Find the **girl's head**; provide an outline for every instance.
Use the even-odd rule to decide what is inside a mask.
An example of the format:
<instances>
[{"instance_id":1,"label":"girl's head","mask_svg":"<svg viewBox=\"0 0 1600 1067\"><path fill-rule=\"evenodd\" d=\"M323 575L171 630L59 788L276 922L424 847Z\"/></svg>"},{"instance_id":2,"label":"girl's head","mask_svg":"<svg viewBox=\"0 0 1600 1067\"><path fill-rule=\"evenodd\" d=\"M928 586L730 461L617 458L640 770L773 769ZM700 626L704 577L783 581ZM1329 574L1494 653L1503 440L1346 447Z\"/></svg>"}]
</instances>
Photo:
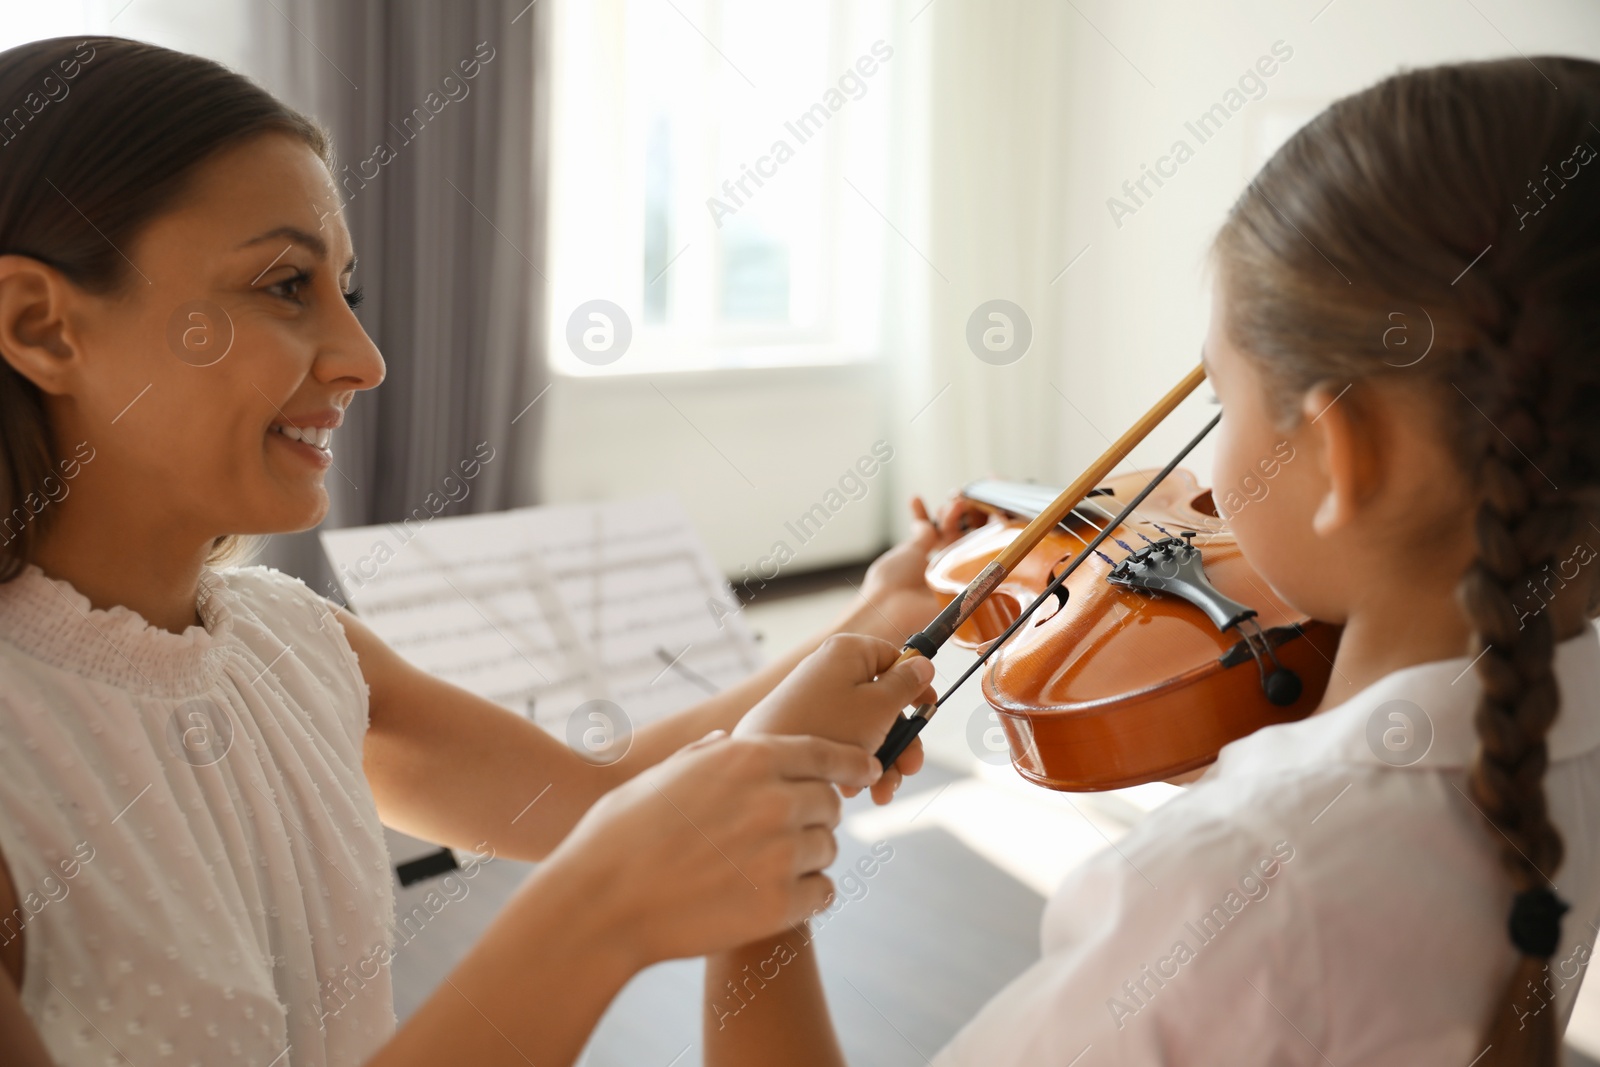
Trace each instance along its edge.
<instances>
[{"instance_id":1,"label":"girl's head","mask_svg":"<svg viewBox=\"0 0 1600 1067\"><path fill-rule=\"evenodd\" d=\"M131 555L162 545L219 561L239 552L238 535L304 529L326 512L326 455L277 429L299 427L309 436L338 422L355 392L378 384L384 364L346 302L355 258L330 173L331 148L324 131L247 79L207 60L122 38L64 38L34 42L0 53L0 437L0 580L8 579L36 555L46 532L71 530L73 544L95 548L82 531L114 532Z\"/></svg>"},{"instance_id":2,"label":"girl's head","mask_svg":"<svg viewBox=\"0 0 1600 1067\"><path fill-rule=\"evenodd\" d=\"M1281 148L1236 202L1212 249L1218 277L1206 360L1225 411L1213 474L1220 495L1287 439L1294 448L1268 506L1246 505L1230 518L1243 548L1287 599L1318 618L1341 622L1374 602L1396 607L1393 589L1454 588L1482 687L1472 792L1495 826L1512 890L1546 891L1562 857L1562 841L1547 817L1542 785L1546 734L1560 703L1551 668L1554 642L1582 625L1591 602L1600 524L1600 126L1600 63L1540 56L1433 68L1399 74L1331 106ZM1541 967L1551 923L1528 910L1548 899L1533 891L1516 912L1521 962L1492 1020L1488 1063L1555 1063L1554 1011L1522 1021L1511 999Z\"/></svg>"}]
</instances>

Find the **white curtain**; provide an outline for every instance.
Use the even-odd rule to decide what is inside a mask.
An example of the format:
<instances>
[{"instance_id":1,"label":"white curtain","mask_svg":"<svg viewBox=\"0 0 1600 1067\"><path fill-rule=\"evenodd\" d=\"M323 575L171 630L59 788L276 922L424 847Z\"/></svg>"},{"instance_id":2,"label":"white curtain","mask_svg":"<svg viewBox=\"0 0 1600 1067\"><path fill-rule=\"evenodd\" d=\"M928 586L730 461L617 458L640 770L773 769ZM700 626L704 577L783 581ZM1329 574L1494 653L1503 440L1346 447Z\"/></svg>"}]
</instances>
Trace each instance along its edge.
<instances>
[{"instance_id":1,"label":"white curtain","mask_svg":"<svg viewBox=\"0 0 1600 1067\"><path fill-rule=\"evenodd\" d=\"M330 5L310 0L250 0L256 53L252 66L276 94L329 126L340 162L335 173L359 260L355 279L368 294L358 314L389 364L385 383L355 399L337 441L335 465L325 480L333 503L325 528L498 510L537 502L538 450L545 406L534 403L549 381L543 346L546 88L549 5L518 0L355 0ZM313 531L273 538L261 559L302 578L323 594L332 594L331 573Z\"/></svg>"}]
</instances>

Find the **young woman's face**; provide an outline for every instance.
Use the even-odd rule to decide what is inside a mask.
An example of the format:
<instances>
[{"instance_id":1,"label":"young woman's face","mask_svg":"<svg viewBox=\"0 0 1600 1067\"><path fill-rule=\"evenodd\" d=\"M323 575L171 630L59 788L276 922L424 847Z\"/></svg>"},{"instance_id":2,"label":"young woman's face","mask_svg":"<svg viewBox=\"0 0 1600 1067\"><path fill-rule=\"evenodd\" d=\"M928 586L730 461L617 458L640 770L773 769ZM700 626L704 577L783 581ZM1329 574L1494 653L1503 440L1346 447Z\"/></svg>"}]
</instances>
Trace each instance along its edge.
<instances>
[{"instance_id":1,"label":"young woman's face","mask_svg":"<svg viewBox=\"0 0 1600 1067\"><path fill-rule=\"evenodd\" d=\"M338 474L338 425L356 392L377 386L384 376L384 362L346 302L355 261L336 190L325 166L308 146L293 136L270 132L225 150L201 166L185 193L122 252L135 267L127 290L114 298L82 300L72 318L85 360L66 397L49 397L59 456L70 456L81 440L96 451L93 462L81 468L109 509L132 521L151 516L178 537L206 539L225 533L265 533L305 529L321 520L329 507L324 481Z\"/></svg>"}]
</instances>

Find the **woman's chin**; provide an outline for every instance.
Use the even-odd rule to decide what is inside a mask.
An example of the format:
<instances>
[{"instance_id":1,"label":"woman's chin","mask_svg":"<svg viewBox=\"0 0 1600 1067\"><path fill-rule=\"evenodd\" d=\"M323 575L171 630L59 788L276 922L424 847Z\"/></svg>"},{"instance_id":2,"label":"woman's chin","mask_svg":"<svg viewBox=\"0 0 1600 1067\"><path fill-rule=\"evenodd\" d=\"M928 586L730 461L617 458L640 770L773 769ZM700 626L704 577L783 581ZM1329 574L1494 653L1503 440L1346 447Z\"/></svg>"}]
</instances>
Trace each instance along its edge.
<instances>
[{"instance_id":1,"label":"woman's chin","mask_svg":"<svg viewBox=\"0 0 1600 1067\"><path fill-rule=\"evenodd\" d=\"M256 515L250 533L259 534L279 534L299 532L313 528L322 522L330 510L330 502L325 488L319 484L314 489L308 488L279 500L269 513Z\"/></svg>"}]
</instances>

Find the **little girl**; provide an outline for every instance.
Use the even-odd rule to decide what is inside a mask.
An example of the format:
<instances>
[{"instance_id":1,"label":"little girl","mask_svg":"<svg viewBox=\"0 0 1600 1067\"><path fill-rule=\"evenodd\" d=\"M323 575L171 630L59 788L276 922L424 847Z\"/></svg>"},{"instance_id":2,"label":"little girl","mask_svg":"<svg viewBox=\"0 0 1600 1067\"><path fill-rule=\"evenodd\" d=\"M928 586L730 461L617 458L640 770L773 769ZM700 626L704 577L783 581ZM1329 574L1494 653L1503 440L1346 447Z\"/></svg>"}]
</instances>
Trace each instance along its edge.
<instances>
[{"instance_id":1,"label":"little girl","mask_svg":"<svg viewBox=\"0 0 1600 1067\"><path fill-rule=\"evenodd\" d=\"M209 61L117 38L40 40L0 54L0 116L33 115L0 149L0 1043L5 1064L285 1065L571 1063L616 990L648 963L731 947L785 928L825 905L842 786L889 800L901 771L881 772L870 753L902 706L930 697L931 664L893 666L900 641L938 607L921 577L928 552L954 538L959 508L935 525L917 503L918 533L869 570L862 603L839 622L844 634L811 643L705 703L639 732L626 756L606 767L589 764L529 721L410 667L357 620L271 568L231 566L241 535L307 529L326 515L330 442L355 394L380 384L384 363L354 315L353 252L330 175L331 149L321 129L241 77ZM395 901L380 823L477 853L544 861L480 943L397 1035L389 980ZM755 704L776 723L812 722L835 738L726 735Z\"/></svg>"},{"instance_id":2,"label":"little girl","mask_svg":"<svg viewBox=\"0 0 1600 1067\"><path fill-rule=\"evenodd\" d=\"M1065 881L1045 912L1041 960L996 996L932 1062L938 1067L1095 1064L1552 1065L1600 924L1600 641L1592 627L1600 496L1600 63L1542 56L1408 71L1331 106L1279 150L1234 205L1213 246L1217 275L1204 366L1224 410L1211 484L1235 486L1286 441L1293 447L1269 494L1232 518L1241 549L1263 578L1308 616L1344 624L1329 688L1314 715L1231 743L1197 784ZM792 935L718 956L707 969L707 1002L717 1005L781 944L795 957L726 1026L706 1012L707 1065L841 1065L806 937Z\"/></svg>"}]
</instances>

